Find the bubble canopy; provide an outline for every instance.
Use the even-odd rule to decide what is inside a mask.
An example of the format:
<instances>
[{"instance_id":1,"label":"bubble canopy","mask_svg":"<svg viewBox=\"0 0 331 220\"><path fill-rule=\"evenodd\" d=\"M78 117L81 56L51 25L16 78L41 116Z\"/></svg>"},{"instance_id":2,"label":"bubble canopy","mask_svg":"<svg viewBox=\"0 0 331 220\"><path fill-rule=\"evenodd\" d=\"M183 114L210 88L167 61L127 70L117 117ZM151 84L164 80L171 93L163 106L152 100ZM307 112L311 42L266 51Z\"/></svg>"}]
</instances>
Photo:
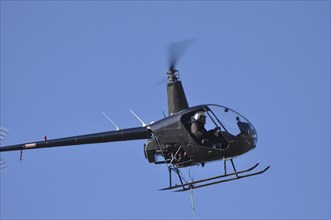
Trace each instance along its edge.
<instances>
[{"instance_id":1,"label":"bubble canopy","mask_svg":"<svg viewBox=\"0 0 331 220\"><path fill-rule=\"evenodd\" d=\"M223 131L229 135L227 136L236 136L240 135L244 136L251 141L250 147L254 148L257 142L257 133L254 127L250 121L243 116L237 112L227 107L213 104L209 104L204 106L204 110L208 117L207 118L206 127L219 127Z\"/></svg>"}]
</instances>

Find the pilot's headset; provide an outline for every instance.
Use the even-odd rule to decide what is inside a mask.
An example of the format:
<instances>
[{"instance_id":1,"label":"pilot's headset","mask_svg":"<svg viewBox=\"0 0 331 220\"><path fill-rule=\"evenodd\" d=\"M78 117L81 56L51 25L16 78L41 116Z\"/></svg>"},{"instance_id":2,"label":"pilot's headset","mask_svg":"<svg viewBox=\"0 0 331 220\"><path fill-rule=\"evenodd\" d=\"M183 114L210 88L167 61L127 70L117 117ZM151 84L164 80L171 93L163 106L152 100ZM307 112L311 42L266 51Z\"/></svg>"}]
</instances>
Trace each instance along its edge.
<instances>
[{"instance_id":1,"label":"pilot's headset","mask_svg":"<svg viewBox=\"0 0 331 220\"><path fill-rule=\"evenodd\" d=\"M197 122L201 117L202 116L206 118L206 116L205 112L201 111L196 113L195 112L194 118Z\"/></svg>"}]
</instances>

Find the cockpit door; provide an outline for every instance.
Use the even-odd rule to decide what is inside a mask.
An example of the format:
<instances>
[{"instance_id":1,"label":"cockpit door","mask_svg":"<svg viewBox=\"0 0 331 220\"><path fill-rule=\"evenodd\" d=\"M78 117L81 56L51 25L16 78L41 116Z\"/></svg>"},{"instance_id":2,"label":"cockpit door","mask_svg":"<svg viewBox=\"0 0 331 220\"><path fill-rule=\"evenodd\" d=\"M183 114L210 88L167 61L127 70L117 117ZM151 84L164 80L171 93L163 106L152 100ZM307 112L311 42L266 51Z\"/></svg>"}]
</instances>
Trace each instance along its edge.
<instances>
[{"instance_id":1,"label":"cockpit door","mask_svg":"<svg viewBox=\"0 0 331 220\"><path fill-rule=\"evenodd\" d=\"M218 149L225 149L228 147L228 143L227 139L223 136L222 130L215 119L209 111L210 111L209 108L200 108L202 109L197 109L196 111L188 113L182 116L181 121L187 131L196 145L206 147L212 147ZM198 140L192 132L191 129L192 123L194 123L194 117L195 113L200 112L202 111L205 112L206 116L206 121L205 128L209 134L207 140L205 142Z\"/></svg>"}]
</instances>

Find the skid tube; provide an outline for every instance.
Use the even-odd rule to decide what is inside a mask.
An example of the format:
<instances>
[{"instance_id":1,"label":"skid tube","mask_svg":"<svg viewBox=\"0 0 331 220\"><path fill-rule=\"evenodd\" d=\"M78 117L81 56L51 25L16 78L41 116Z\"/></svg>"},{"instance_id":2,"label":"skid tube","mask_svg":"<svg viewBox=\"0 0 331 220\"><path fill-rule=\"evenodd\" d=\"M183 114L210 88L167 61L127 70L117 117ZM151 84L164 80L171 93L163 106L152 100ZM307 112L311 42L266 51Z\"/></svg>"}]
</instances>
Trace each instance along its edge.
<instances>
[{"instance_id":1,"label":"skid tube","mask_svg":"<svg viewBox=\"0 0 331 220\"><path fill-rule=\"evenodd\" d=\"M190 184L188 188L185 188L185 187L182 189L174 191L175 192L181 192L189 190L203 187L208 186L225 182L227 182L244 178L252 176L261 174L268 170L271 167L269 166L264 169L264 170L257 172L245 175L239 176L237 176L233 178L225 179L209 183L198 185L197 186L193 185Z\"/></svg>"},{"instance_id":2,"label":"skid tube","mask_svg":"<svg viewBox=\"0 0 331 220\"><path fill-rule=\"evenodd\" d=\"M240 174L244 174L253 170L260 164L258 163L251 167L247 169L239 171L236 171L236 169L232 160L231 158L231 163L233 167L234 171L233 173L229 173L229 175L226 171L226 161L224 161L224 165L225 173L226 174L200 180L184 183L181 181L181 184L172 186L170 182L170 187L163 188L159 190L170 190L179 188L183 188L181 189L173 191L175 192L181 192L207 186L231 181L248 177L261 174L268 170L270 166L267 167L263 170L258 172L246 174L247 175L238 175ZM236 177L226 179L222 179L230 176L234 176ZM210 182L208 181L213 181L211 180L215 180L214 182ZM182 180L181 179L179 175L180 180ZM198 184L200 185L195 185Z\"/></svg>"}]
</instances>

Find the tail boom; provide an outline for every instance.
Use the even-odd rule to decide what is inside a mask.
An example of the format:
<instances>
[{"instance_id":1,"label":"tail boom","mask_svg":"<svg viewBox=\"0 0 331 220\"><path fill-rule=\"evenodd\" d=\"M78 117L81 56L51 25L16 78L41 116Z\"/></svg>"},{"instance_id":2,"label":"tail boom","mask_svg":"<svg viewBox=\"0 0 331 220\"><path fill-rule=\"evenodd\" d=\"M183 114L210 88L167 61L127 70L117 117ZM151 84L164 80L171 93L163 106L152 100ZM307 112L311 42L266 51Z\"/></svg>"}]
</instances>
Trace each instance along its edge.
<instances>
[{"instance_id":1,"label":"tail boom","mask_svg":"<svg viewBox=\"0 0 331 220\"><path fill-rule=\"evenodd\" d=\"M32 142L20 144L8 146L0 147L0 152L24 150L42 148L56 147L67 146L89 144L109 142L124 141L132 140L147 139L151 137L150 131L145 127L135 127L137 128L132 128L113 131L104 132L84 135L48 140L35 142Z\"/></svg>"}]
</instances>

